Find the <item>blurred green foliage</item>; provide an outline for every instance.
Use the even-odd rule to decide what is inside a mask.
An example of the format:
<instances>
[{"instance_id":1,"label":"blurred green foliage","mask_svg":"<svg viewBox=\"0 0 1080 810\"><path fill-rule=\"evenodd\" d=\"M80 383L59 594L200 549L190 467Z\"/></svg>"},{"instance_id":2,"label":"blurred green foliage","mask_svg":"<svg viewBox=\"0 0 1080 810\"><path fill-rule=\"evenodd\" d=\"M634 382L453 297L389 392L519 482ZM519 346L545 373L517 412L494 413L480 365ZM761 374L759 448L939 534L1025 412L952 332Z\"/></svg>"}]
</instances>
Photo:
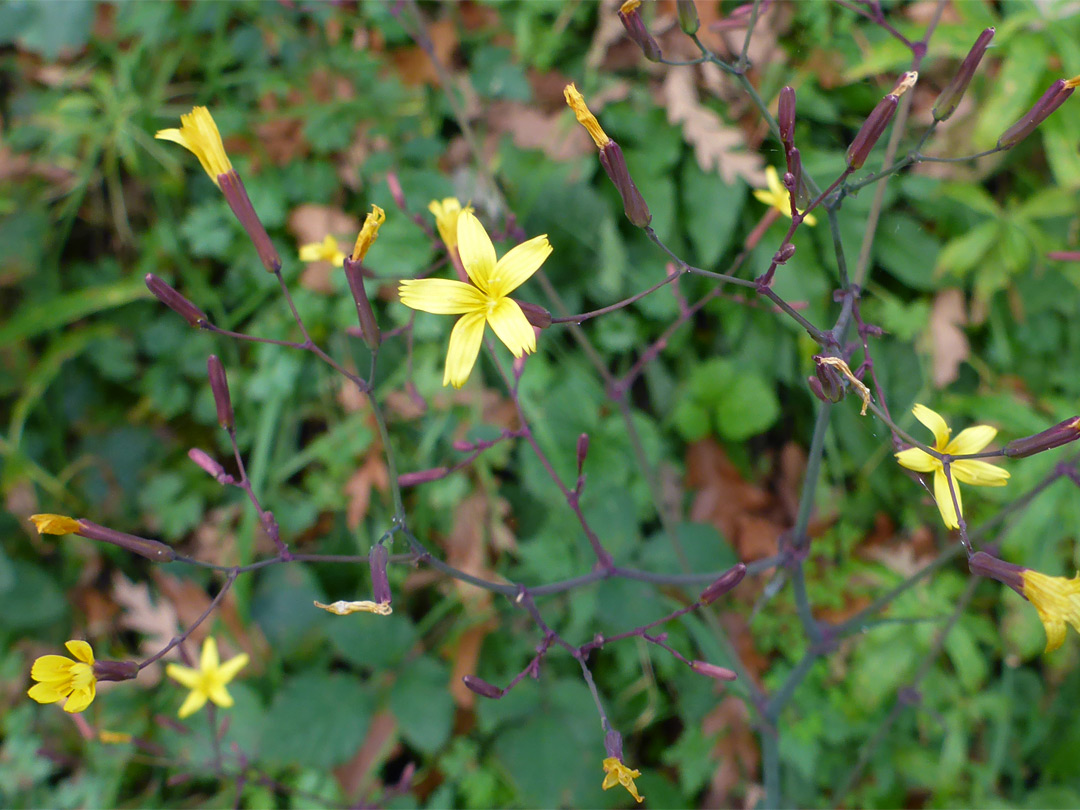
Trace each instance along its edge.
<instances>
[{"instance_id":1,"label":"blurred green foliage","mask_svg":"<svg viewBox=\"0 0 1080 810\"><path fill-rule=\"evenodd\" d=\"M0 683L0 803L6 806L306 806L346 802L417 763L416 789L390 806L623 806L626 793L601 791L602 732L576 662L552 653L538 679L474 708L451 697L453 663L484 622L477 674L502 685L525 667L539 636L520 614L393 568L394 616L335 618L310 604L368 593L360 567L274 565L240 580L235 623L217 622L214 632L236 644L265 640L263 657L237 682L224 740L277 781L224 784L206 775L213 751L204 714L181 736L153 719L176 712L182 693L168 682L104 690L85 716L93 728L133 732L161 750L85 741L60 710L24 698L30 661L72 637L89 637L101 657L134 656L142 637L107 607L115 572L156 589L149 563L81 540L30 536L26 513L65 512L243 564L257 557L255 516L237 492L224 491L184 456L193 445L228 458L204 372L207 354L220 354L230 375L241 445L256 490L296 547L323 553L366 553L390 514L379 487L357 529L347 525L348 484L379 450L367 411L343 405L341 382L309 356L196 333L145 293L143 274L160 274L228 329L295 340L293 320L226 205L190 155L152 138L196 103L209 105L273 241L311 334L336 357L366 369L366 348L343 332L356 318L342 275L329 275L330 293L303 276L292 217L306 203L359 215L377 203L389 216L368 261L379 277L413 277L436 258L429 239L394 206L384 179L395 170L414 213L447 194L471 201L495 230L512 211L528 234L548 233L556 251L544 269L570 312L604 306L656 283L666 258L627 222L590 149L560 159L517 140L511 119L536 109L555 118L544 137L562 142L576 126L560 105L563 83L615 99L598 109L654 213L653 227L686 261L723 272L764 212L744 184L701 169L681 130L657 103L657 77L632 50L590 56L604 7L590 3L423 5L447 45L449 86L442 89L388 4L8 2L0 7L0 308L0 482L9 512L0 515ZM1075 98L1015 150L976 163L936 164L888 183L862 315L888 332L872 349L894 415L922 400L960 422L992 422L1011 440L1074 414L1079 396L1080 265L1046 261L1047 251L1077 246L1080 104ZM1073 806L1080 803L1077 638L1047 658L1035 612L1006 588L981 583L910 706L887 731L846 801L855 806ZM814 347L776 313L718 297L672 338L629 395L637 442L671 482L685 476L688 442L717 441L744 479L769 486L780 447L807 442L816 406L805 385ZM904 594L873 627L815 667L780 720L784 794L796 806L832 806L831 796L920 666L968 579L954 566ZM742 804L760 778L748 713L718 709L724 692L667 656L626 641L593 657L594 674L650 806L690 806L711 797ZM919 554L950 544L925 497L891 460L887 430L846 402L833 410L808 579L811 603L845 616L901 581ZM619 562L672 573L679 569L631 440L595 369L569 335L551 329L521 380L521 400L559 474L572 481L577 434L591 434L583 509ZM908 131L920 134L935 96L982 27L996 24L998 35L955 120L928 144L932 155L963 155L986 149L1056 77L1080 74L1080 19L1063 5L950 3L931 44ZM891 36L837 5L777 4L767 23L780 45L753 75L766 100L787 83L798 88L797 140L807 169L820 179L837 175L851 134L911 57ZM588 571L593 557L564 501L527 447L505 444L482 455L469 470L407 493L414 529L436 548L454 531L462 501L476 495L516 542L485 557L503 575L534 585ZM498 436L502 385L488 358L481 359L466 397L441 390L447 320L418 315L410 379L430 406L421 418L395 408L390 432L408 471L457 462L453 441ZM616 580L541 603L547 621L577 643L645 623L683 603L677 592ZM1061 482L1003 527L1000 537L1005 558L1056 574L1075 569L1080 498ZM757 591L713 608L732 617L766 687L778 687L805 648L788 589L754 610ZM584 327L608 370L621 375L679 313L666 289ZM819 325L835 319L835 259L827 227L799 231L797 256L778 272L776 290ZM676 530L694 570L721 570L737 558L731 537L686 517ZM974 526L1036 483L1057 459L1037 457L1013 465L1009 488L981 491L965 503ZM968 350L947 388L933 386L933 364L949 334L941 292L960 290ZM708 623L693 615L668 627L670 644L689 657L731 663ZM845 201L839 224L849 263L858 255L876 185ZM380 358L379 396L402 391L410 377L403 341L389 340ZM756 113L710 98L702 103L757 146ZM885 4L901 33L922 35L922 4ZM774 223L747 262L755 276L765 268L787 225ZM374 281L384 328L405 325L411 314ZM465 109L486 168L471 160L455 112ZM684 277L679 292L693 303L712 287L706 279ZM174 564L167 573L202 591L210 578ZM736 775L721 795L708 790L724 767ZM781 163L774 141L759 144L767 163ZM357 776L356 752L380 734ZM535 282L523 296L552 308ZM680 515L693 497L679 486Z\"/></svg>"}]
</instances>

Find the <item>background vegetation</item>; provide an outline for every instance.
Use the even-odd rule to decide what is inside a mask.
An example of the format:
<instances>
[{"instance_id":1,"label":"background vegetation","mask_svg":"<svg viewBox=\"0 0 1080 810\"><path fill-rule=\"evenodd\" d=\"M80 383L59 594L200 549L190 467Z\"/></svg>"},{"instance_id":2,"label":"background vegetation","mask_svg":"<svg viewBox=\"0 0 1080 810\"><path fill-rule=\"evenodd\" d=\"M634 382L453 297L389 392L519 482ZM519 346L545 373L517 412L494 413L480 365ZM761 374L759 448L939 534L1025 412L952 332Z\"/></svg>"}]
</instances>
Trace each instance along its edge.
<instances>
[{"instance_id":1,"label":"background vegetation","mask_svg":"<svg viewBox=\"0 0 1080 810\"><path fill-rule=\"evenodd\" d=\"M232 343L192 329L146 294L144 274L162 275L225 327L295 340L293 320L223 199L187 153L152 138L196 103L210 105L316 340L363 369L366 350L345 332L356 316L342 273L296 261L297 246L333 234L348 242L373 202L389 214L367 262L381 278L413 277L437 258L431 242L392 202L385 176L396 171L413 213L449 194L472 202L494 230L511 211L528 234L548 233L555 250L544 269L570 311L594 310L661 279L666 258L631 224L561 96L574 80L622 147L662 239L696 266L724 270L767 210L749 194L784 157L748 98L720 71L646 64L606 4L507 3L419 6L443 72L414 43L415 8L377 3L11 3L0 6L0 425L0 535L0 802L6 806L342 805L373 796L416 764L411 790L391 806L623 806L625 791L601 792L603 739L577 663L552 655L541 673L499 701L481 701L459 685L466 672L503 685L526 664L539 638L530 622L502 601L418 567L393 566L394 616L341 618L310 609L312 600L367 598L363 567L275 565L241 579L211 628L225 649L250 652L253 663L235 683L222 746L259 767L221 780L207 774L212 748L206 712L183 734L157 719L174 716L184 692L152 670L101 695L85 716L91 729L131 732L152 745L107 745L87 737L63 712L25 698L31 659L79 636L110 658L152 653L204 609L213 590L205 571L153 564L90 541L35 536L26 515L58 511L155 538L230 566L273 551L239 493L224 491L186 458L193 445L227 458L205 374L206 355L217 352L228 367L241 442L256 489L296 549L365 554L388 517L387 472L369 409L314 358L274 347ZM780 719L784 794L794 806L1075 806L1080 803L1077 638L1049 657L1032 607L996 583L981 582L938 650L934 642L971 580L957 560L905 593L874 623L812 669ZM1073 98L1017 149L974 162L918 165L887 184L862 316L887 330L873 352L896 418L918 400L939 409L953 425L989 421L1007 441L1076 414L1080 384L1080 264L1046 259L1080 238L1080 102ZM572 480L576 436L591 434L584 511L619 562L670 573L681 571L656 511L658 490L695 571L769 557L793 516L817 403L805 384L816 348L790 321L731 296L714 299L649 365L627 400L656 480L647 479L593 364L568 332L547 331L522 380L522 402L561 474ZM649 806L754 805L762 781L756 718L739 683L721 686L631 641L598 654L593 670ZM810 600L820 618L847 618L953 545L933 505L892 460L888 430L846 400L833 410L806 569ZM407 492L414 529L453 564L479 575L538 584L588 571L593 559L574 518L531 453L507 441L463 471ZM810 173L836 177L852 135L911 58L883 29L837 3L772 4L754 30L751 81L769 102L786 83L798 88L797 140ZM987 150L1055 78L1080 74L1080 20L1066 3L947 3L916 86L906 146L927 125L935 98L982 27L997 26L995 42L961 107L924 150L949 157ZM403 341L387 341L380 379L400 456L412 471L460 461L454 441L494 438L517 421L492 364L483 358L463 392L440 388L448 320L418 316L411 368ZM766 571L711 608L715 624L695 615L669 625L669 642L692 657L728 664L720 626L757 682L775 690L807 649L791 595ZM1080 497L1062 480L990 534L1005 559L1055 574L1075 571ZM546 619L578 643L652 620L687 601L681 590L614 581L543 602ZM711 282L689 276L637 304L584 326L605 367L620 375ZM801 229L796 256L777 273L776 290L817 324L835 320L836 271L828 228ZM1012 465L1010 486L970 495L964 512L975 527L1039 481L1060 457L1039 456ZM876 185L845 201L840 225L847 256L858 256ZM674 3L658 3L645 14L670 59L697 55L674 23ZM938 3L885 4L892 25L917 39ZM710 27L732 7L700 2L704 42L726 54L743 36ZM408 323L390 282L372 287L384 330ZM788 226L773 223L748 264L761 273ZM524 297L552 308L535 284ZM845 784L861 754L868 766Z\"/></svg>"}]
</instances>

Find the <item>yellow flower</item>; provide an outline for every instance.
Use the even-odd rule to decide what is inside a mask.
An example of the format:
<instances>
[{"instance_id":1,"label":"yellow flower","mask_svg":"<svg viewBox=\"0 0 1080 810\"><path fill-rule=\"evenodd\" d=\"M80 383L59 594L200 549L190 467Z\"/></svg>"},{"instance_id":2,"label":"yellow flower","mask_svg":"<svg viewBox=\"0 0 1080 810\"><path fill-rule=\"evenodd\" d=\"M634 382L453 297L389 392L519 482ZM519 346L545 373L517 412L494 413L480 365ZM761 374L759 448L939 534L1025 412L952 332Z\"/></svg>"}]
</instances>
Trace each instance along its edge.
<instances>
[{"instance_id":1,"label":"yellow flower","mask_svg":"<svg viewBox=\"0 0 1080 810\"><path fill-rule=\"evenodd\" d=\"M497 337L507 346L516 358L535 351L535 333L521 308L509 295L536 272L552 251L546 235L535 237L513 248L497 261L494 247L482 224L471 212L462 211L458 218L457 240L461 262L472 284L450 279L422 279L401 281L399 292L402 303L414 309L435 314L462 315L451 332L443 384L459 388L465 383L475 363L483 338L485 322L490 324Z\"/></svg>"},{"instance_id":2,"label":"yellow flower","mask_svg":"<svg viewBox=\"0 0 1080 810\"><path fill-rule=\"evenodd\" d=\"M366 600L352 602L340 600L330 604L325 604L315 601L315 606L337 615L348 615L355 612L369 612L381 615L390 615L392 610L391 604L384 602L380 603Z\"/></svg>"},{"instance_id":3,"label":"yellow flower","mask_svg":"<svg viewBox=\"0 0 1080 810\"><path fill-rule=\"evenodd\" d=\"M619 13L628 14L641 6L641 0L627 0L620 6Z\"/></svg>"},{"instance_id":4,"label":"yellow flower","mask_svg":"<svg viewBox=\"0 0 1080 810\"><path fill-rule=\"evenodd\" d=\"M781 182L776 168L770 165L765 169L768 190L757 190L753 192L756 199L765 204L776 209L783 215L790 218L792 216L790 194ZM817 221L813 213L805 215L804 222L810 226L815 226Z\"/></svg>"},{"instance_id":5,"label":"yellow flower","mask_svg":"<svg viewBox=\"0 0 1080 810\"><path fill-rule=\"evenodd\" d=\"M301 246L299 250L299 259L303 262L325 261L339 267L345 259L345 255L332 235L327 235L322 242L312 243Z\"/></svg>"},{"instance_id":6,"label":"yellow flower","mask_svg":"<svg viewBox=\"0 0 1080 810\"><path fill-rule=\"evenodd\" d=\"M641 775L639 770L627 768L617 757L610 757L603 760L603 768L606 774L602 786L605 791L618 784L626 788L639 804L645 798L639 794L633 780Z\"/></svg>"},{"instance_id":7,"label":"yellow flower","mask_svg":"<svg viewBox=\"0 0 1080 810\"><path fill-rule=\"evenodd\" d=\"M53 703L66 699L63 710L70 713L83 712L96 697L96 678L93 667L94 659L92 648L87 642L80 640L70 640L64 645L77 661L60 655L47 655L37 658L32 665L31 678L39 682L28 690L29 697L40 703Z\"/></svg>"},{"instance_id":8,"label":"yellow flower","mask_svg":"<svg viewBox=\"0 0 1080 810\"><path fill-rule=\"evenodd\" d=\"M376 239L381 225L385 220L385 213L378 205L372 205L372 212L367 215L357 238L352 255L353 262L362 261L367 252Z\"/></svg>"},{"instance_id":9,"label":"yellow flower","mask_svg":"<svg viewBox=\"0 0 1080 810\"><path fill-rule=\"evenodd\" d=\"M109 731L110 730L101 730L98 734L99 741L106 744L124 744L132 741L133 737L130 733Z\"/></svg>"},{"instance_id":10,"label":"yellow flower","mask_svg":"<svg viewBox=\"0 0 1080 810\"><path fill-rule=\"evenodd\" d=\"M920 404L916 404L912 411L915 417L935 435L934 449L940 453L952 456L973 454L981 451L996 437L997 429L987 425L978 425L965 429L950 441L951 430L939 414ZM910 448L894 454L898 461L905 468L922 473L934 472L934 495L942 517L947 528L954 529L960 526L942 461L918 448ZM1010 476L1009 472L984 461L973 459L952 461L950 466L956 498L956 505L962 515L961 497L958 482L979 486L1004 486Z\"/></svg>"},{"instance_id":11,"label":"yellow flower","mask_svg":"<svg viewBox=\"0 0 1080 810\"><path fill-rule=\"evenodd\" d=\"M232 166L225 151L220 134L212 117L206 107L196 106L191 113L181 116L181 127L161 130L155 134L155 138L176 142L195 154L204 169L216 185L220 186L218 176L232 171Z\"/></svg>"},{"instance_id":12,"label":"yellow flower","mask_svg":"<svg viewBox=\"0 0 1080 810\"><path fill-rule=\"evenodd\" d=\"M448 249L453 250L457 245L457 224L460 215L464 210L472 214L473 210L471 206L462 207L460 201L452 196L439 201L432 201L427 208L436 217L436 225L441 238Z\"/></svg>"},{"instance_id":13,"label":"yellow flower","mask_svg":"<svg viewBox=\"0 0 1080 810\"><path fill-rule=\"evenodd\" d=\"M31 515L29 519L34 523L39 534L62 535L76 533L81 527L77 519L62 515L46 513Z\"/></svg>"},{"instance_id":14,"label":"yellow flower","mask_svg":"<svg viewBox=\"0 0 1080 810\"><path fill-rule=\"evenodd\" d=\"M1021 575L1023 582L1023 594L1035 607L1044 626L1047 638L1046 653L1052 652L1062 645L1066 632L1065 625L1066 621L1080 633L1080 574L1070 580L1064 577L1051 577L1030 569L1025 569Z\"/></svg>"},{"instance_id":15,"label":"yellow flower","mask_svg":"<svg viewBox=\"0 0 1080 810\"><path fill-rule=\"evenodd\" d=\"M564 88L564 97L568 105L573 111L578 121L585 127L598 149L603 149L611 140L603 130L595 116L589 109L582 95L576 88L575 84L571 83Z\"/></svg>"},{"instance_id":16,"label":"yellow flower","mask_svg":"<svg viewBox=\"0 0 1080 810\"><path fill-rule=\"evenodd\" d=\"M243 652L221 665L216 640L209 636L204 642L202 647L199 668L196 669L176 664L169 664L166 670L167 675L184 686L192 690L179 709L178 716L183 719L202 708L209 699L219 706L225 708L231 707L235 703L225 687L248 662L249 656Z\"/></svg>"}]
</instances>

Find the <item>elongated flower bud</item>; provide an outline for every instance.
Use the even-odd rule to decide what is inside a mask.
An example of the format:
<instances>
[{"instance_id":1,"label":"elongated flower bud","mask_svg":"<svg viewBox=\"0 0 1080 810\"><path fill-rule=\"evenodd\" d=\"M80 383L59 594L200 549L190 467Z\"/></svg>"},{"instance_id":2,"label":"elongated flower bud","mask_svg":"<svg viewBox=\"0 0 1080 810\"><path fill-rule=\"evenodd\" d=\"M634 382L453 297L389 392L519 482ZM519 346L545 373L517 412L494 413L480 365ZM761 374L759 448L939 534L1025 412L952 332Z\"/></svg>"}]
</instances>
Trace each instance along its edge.
<instances>
[{"instance_id":1,"label":"elongated flower bud","mask_svg":"<svg viewBox=\"0 0 1080 810\"><path fill-rule=\"evenodd\" d=\"M578 438L576 448L576 456L578 473L580 477L583 470L583 466L589 449L589 435L586 433L581 433Z\"/></svg>"},{"instance_id":2,"label":"elongated flower bud","mask_svg":"<svg viewBox=\"0 0 1080 810\"><path fill-rule=\"evenodd\" d=\"M693 670L699 673L718 680L733 681L737 679L737 674L730 669L699 660L693 660L690 665Z\"/></svg>"},{"instance_id":3,"label":"elongated flower bud","mask_svg":"<svg viewBox=\"0 0 1080 810\"><path fill-rule=\"evenodd\" d=\"M552 321L550 312L539 305L514 299L531 325L540 329L544 329L550 326Z\"/></svg>"},{"instance_id":4,"label":"elongated flower bud","mask_svg":"<svg viewBox=\"0 0 1080 810\"><path fill-rule=\"evenodd\" d=\"M398 482L399 486L404 487L412 486L441 479L449 473L449 468L442 466L409 473L405 473L398 476Z\"/></svg>"},{"instance_id":5,"label":"elongated flower bud","mask_svg":"<svg viewBox=\"0 0 1080 810\"><path fill-rule=\"evenodd\" d=\"M381 333L378 326L364 285L360 262L346 257L343 264L345 275L355 303L361 332L368 347L373 351L381 344Z\"/></svg>"},{"instance_id":6,"label":"elongated flower bud","mask_svg":"<svg viewBox=\"0 0 1080 810\"><path fill-rule=\"evenodd\" d=\"M1004 453L1007 457L1022 458L1065 445L1080 438L1080 416L1075 416L1039 433L1009 442L1004 449Z\"/></svg>"},{"instance_id":7,"label":"elongated flower bud","mask_svg":"<svg viewBox=\"0 0 1080 810\"><path fill-rule=\"evenodd\" d=\"M249 236L261 261L268 272L275 273L279 272L282 266L280 257L256 212L250 200L243 183L234 169L218 176L217 181L229 206Z\"/></svg>"},{"instance_id":8,"label":"elongated flower bud","mask_svg":"<svg viewBox=\"0 0 1080 810\"><path fill-rule=\"evenodd\" d=\"M234 425L234 418L226 375L223 367L217 355L209 355L207 363L208 374L211 388L215 403L219 425L224 428L231 429Z\"/></svg>"},{"instance_id":9,"label":"elongated flower bud","mask_svg":"<svg viewBox=\"0 0 1080 810\"><path fill-rule=\"evenodd\" d=\"M982 31L958 69L953 78L940 94L933 108L933 117L935 121L945 121L954 113L978 67L995 33L995 28L991 27Z\"/></svg>"},{"instance_id":10,"label":"elongated flower bud","mask_svg":"<svg viewBox=\"0 0 1080 810\"><path fill-rule=\"evenodd\" d=\"M778 115L777 119L780 139L787 149L793 148L793 133L795 122L795 108L796 96L793 87L786 86L780 90L778 106Z\"/></svg>"},{"instance_id":11,"label":"elongated flower bud","mask_svg":"<svg viewBox=\"0 0 1080 810\"><path fill-rule=\"evenodd\" d=\"M403 210L407 208L405 195L398 175L394 172L388 172L386 178L387 186L396 205Z\"/></svg>"},{"instance_id":12,"label":"elongated flower bud","mask_svg":"<svg viewBox=\"0 0 1080 810\"><path fill-rule=\"evenodd\" d=\"M471 691L478 695L491 699L498 699L503 696L504 690L489 683L474 675L465 675L462 680L465 686Z\"/></svg>"},{"instance_id":13,"label":"elongated flower bud","mask_svg":"<svg viewBox=\"0 0 1080 810\"><path fill-rule=\"evenodd\" d=\"M641 49L645 58L651 61L660 61L662 53L659 46L649 32L638 12L638 8L641 4L640 0L626 0L618 11L618 15L628 35Z\"/></svg>"},{"instance_id":14,"label":"elongated flower bud","mask_svg":"<svg viewBox=\"0 0 1080 810\"><path fill-rule=\"evenodd\" d=\"M191 448L188 452L188 457L201 468L221 483L226 477L226 472L222 465L210 456L204 451L198 448Z\"/></svg>"},{"instance_id":15,"label":"elongated flower bud","mask_svg":"<svg viewBox=\"0 0 1080 810\"><path fill-rule=\"evenodd\" d=\"M388 580L387 568L389 553L386 547L380 543L372 547L369 553L369 564L372 582L372 592L374 601L379 604L387 604L391 602L391 592Z\"/></svg>"},{"instance_id":16,"label":"elongated flower bud","mask_svg":"<svg viewBox=\"0 0 1080 810\"><path fill-rule=\"evenodd\" d=\"M134 679L138 675L139 669L138 663L134 661L95 660L92 666L95 678L99 681L111 681L115 682Z\"/></svg>"},{"instance_id":17,"label":"elongated flower bud","mask_svg":"<svg viewBox=\"0 0 1080 810\"><path fill-rule=\"evenodd\" d=\"M694 35L700 28L700 20L694 0L676 0L677 19L683 32L690 36Z\"/></svg>"},{"instance_id":18,"label":"elongated flower bud","mask_svg":"<svg viewBox=\"0 0 1080 810\"><path fill-rule=\"evenodd\" d=\"M909 71L903 75L894 89L881 100L867 118L849 147L847 154L847 163L850 169L861 168L870 152L890 122L897 108L899 97L916 83L918 73Z\"/></svg>"},{"instance_id":19,"label":"elongated flower bud","mask_svg":"<svg viewBox=\"0 0 1080 810\"><path fill-rule=\"evenodd\" d=\"M699 601L706 605L710 604L718 598L734 589L742 580L746 573L746 565L740 562L727 571L705 589L699 597Z\"/></svg>"},{"instance_id":20,"label":"elongated flower bud","mask_svg":"<svg viewBox=\"0 0 1080 810\"><path fill-rule=\"evenodd\" d=\"M167 562L175 559L176 555L173 549L161 542L129 534L105 527L85 519L78 520L80 527L76 534L83 537L115 545L133 553L156 562Z\"/></svg>"},{"instance_id":21,"label":"elongated flower bud","mask_svg":"<svg viewBox=\"0 0 1080 810\"><path fill-rule=\"evenodd\" d=\"M610 141L600 150L599 157L601 164L619 192L622 199L626 216L634 225L644 228L651 222L651 213L643 197L631 178L621 147L614 141Z\"/></svg>"},{"instance_id":22,"label":"elongated flower bud","mask_svg":"<svg viewBox=\"0 0 1080 810\"><path fill-rule=\"evenodd\" d=\"M976 575L996 580L1005 584L1021 595L1027 598L1023 591L1024 585L1023 572L1027 570L1023 567L1006 562L981 551L972 555L968 561L970 571Z\"/></svg>"},{"instance_id":23,"label":"elongated flower bud","mask_svg":"<svg viewBox=\"0 0 1080 810\"><path fill-rule=\"evenodd\" d=\"M182 317L192 326L198 326L209 319L198 307L172 287L152 273L145 276L145 282L147 287L156 298Z\"/></svg>"},{"instance_id":24,"label":"elongated flower bud","mask_svg":"<svg viewBox=\"0 0 1080 810\"><path fill-rule=\"evenodd\" d=\"M1050 86L1030 110L1000 136L997 143L998 149L1011 148L1028 136L1066 100L1071 96L1075 88L1077 79L1069 80L1059 79Z\"/></svg>"}]
</instances>

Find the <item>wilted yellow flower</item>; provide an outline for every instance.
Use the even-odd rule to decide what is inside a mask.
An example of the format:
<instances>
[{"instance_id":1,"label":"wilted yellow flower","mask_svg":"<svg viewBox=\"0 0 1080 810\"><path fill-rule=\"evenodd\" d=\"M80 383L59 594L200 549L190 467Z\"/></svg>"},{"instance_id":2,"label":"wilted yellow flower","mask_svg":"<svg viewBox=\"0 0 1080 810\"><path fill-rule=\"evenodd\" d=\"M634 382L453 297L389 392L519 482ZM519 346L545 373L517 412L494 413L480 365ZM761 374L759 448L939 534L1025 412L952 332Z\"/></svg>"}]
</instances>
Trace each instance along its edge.
<instances>
[{"instance_id":1,"label":"wilted yellow flower","mask_svg":"<svg viewBox=\"0 0 1080 810\"><path fill-rule=\"evenodd\" d=\"M99 741L106 744L124 744L133 741L133 734L122 732L115 732L107 730L101 730L98 734Z\"/></svg>"},{"instance_id":2,"label":"wilted yellow flower","mask_svg":"<svg viewBox=\"0 0 1080 810\"><path fill-rule=\"evenodd\" d=\"M225 687L249 661L249 656L243 652L221 665L215 638L207 637L203 644L198 669L171 663L166 668L167 675L184 686L192 690L179 709L178 715L182 720L203 707L208 699L224 709L230 707L235 703Z\"/></svg>"},{"instance_id":3,"label":"wilted yellow flower","mask_svg":"<svg viewBox=\"0 0 1080 810\"><path fill-rule=\"evenodd\" d=\"M357 238L352 255L353 262L362 261L367 252L376 239L381 225L385 220L385 213L378 205L372 205L372 212L367 215Z\"/></svg>"},{"instance_id":4,"label":"wilted yellow flower","mask_svg":"<svg viewBox=\"0 0 1080 810\"><path fill-rule=\"evenodd\" d=\"M641 6L641 0L627 0L620 6L619 13L628 14Z\"/></svg>"},{"instance_id":5,"label":"wilted yellow flower","mask_svg":"<svg viewBox=\"0 0 1080 810\"><path fill-rule=\"evenodd\" d=\"M609 757L603 760L603 768L606 774L601 787L606 790L620 783L640 804L644 797L639 794L633 780L641 776L640 771L628 768L617 757Z\"/></svg>"},{"instance_id":6,"label":"wilted yellow flower","mask_svg":"<svg viewBox=\"0 0 1080 810\"><path fill-rule=\"evenodd\" d=\"M34 523L39 534L62 535L76 533L81 527L77 519L62 515L45 513L32 515L28 518Z\"/></svg>"},{"instance_id":7,"label":"wilted yellow flower","mask_svg":"<svg viewBox=\"0 0 1080 810\"><path fill-rule=\"evenodd\" d=\"M161 130L155 134L155 138L176 142L195 154L204 169L216 185L220 186L218 176L232 171L232 165L225 151L219 131L207 107L195 106L191 113L181 116L181 127Z\"/></svg>"},{"instance_id":8,"label":"wilted yellow flower","mask_svg":"<svg viewBox=\"0 0 1080 810\"><path fill-rule=\"evenodd\" d=\"M553 250L546 235L535 237L513 248L497 261L494 247L482 224L471 212L463 211L458 218L458 249L462 264L472 284L450 279L422 279L401 281L399 292L402 303L414 309L435 314L462 315L451 332L443 384L459 388L465 383L475 363L483 338L485 322L490 324L496 335L517 358L535 351L535 334L521 307L508 295L536 272Z\"/></svg>"},{"instance_id":9,"label":"wilted yellow flower","mask_svg":"<svg viewBox=\"0 0 1080 810\"><path fill-rule=\"evenodd\" d=\"M457 224L460 215L464 210L472 214L473 210L471 206L462 207L460 201L454 197L447 197L441 201L432 201L427 208L435 216L437 228L441 238L448 249L453 250L457 245Z\"/></svg>"},{"instance_id":10,"label":"wilted yellow flower","mask_svg":"<svg viewBox=\"0 0 1080 810\"><path fill-rule=\"evenodd\" d=\"M340 248L335 238L328 234L322 242L311 243L301 246L299 250L299 259L303 262L325 261L339 267L345 259L345 254Z\"/></svg>"},{"instance_id":11,"label":"wilted yellow flower","mask_svg":"<svg viewBox=\"0 0 1080 810\"><path fill-rule=\"evenodd\" d=\"M940 453L952 456L973 454L981 451L996 437L997 429L987 425L978 425L965 429L950 441L951 430L939 414L920 404L916 404L912 411L915 417L935 435L934 449ZM906 468L921 473L934 473L934 495L942 517L947 528L954 529L960 526L942 461L919 448L910 448L894 454L899 463ZM1010 476L1009 472L985 461L974 459L964 459L951 462L950 467L956 499L956 505L962 515L962 507L960 490L957 482L979 486L1004 486Z\"/></svg>"},{"instance_id":12,"label":"wilted yellow flower","mask_svg":"<svg viewBox=\"0 0 1080 810\"><path fill-rule=\"evenodd\" d=\"M315 600L315 606L337 615L347 615L357 612L369 612L381 615L391 615L392 607L388 602L358 601L346 601L340 600L326 605Z\"/></svg>"},{"instance_id":13,"label":"wilted yellow flower","mask_svg":"<svg viewBox=\"0 0 1080 810\"><path fill-rule=\"evenodd\" d=\"M568 105L573 111L578 121L585 127L598 149L603 149L612 139L605 133L595 116L589 109L582 95L577 89L573 82L564 88L564 97Z\"/></svg>"},{"instance_id":14,"label":"wilted yellow flower","mask_svg":"<svg viewBox=\"0 0 1080 810\"><path fill-rule=\"evenodd\" d=\"M1063 577L1052 577L1030 569L1025 569L1021 574L1023 582L1023 595L1034 605L1043 624L1047 638L1046 653L1052 652L1062 645L1066 632L1065 623L1069 623L1080 633L1080 574L1071 579Z\"/></svg>"},{"instance_id":15,"label":"wilted yellow flower","mask_svg":"<svg viewBox=\"0 0 1080 810\"><path fill-rule=\"evenodd\" d=\"M1073 89L1080 87L1080 74L1065 81L1065 87Z\"/></svg>"},{"instance_id":16,"label":"wilted yellow flower","mask_svg":"<svg viewBox=\"0 0 1080 810\"><path fill-rule=\"evenodd\" d=\"M28 690L28 696L40 703L53 703L66 699L63 707L66 712L75 713L84 711L95 698L97 679L93 669L94 657L91 646L83 640L69 640L65 645L76 661L60 655L47 655L37 658L32 665L31 678L39 682Z\"/></svg>"},{"instance_id":17,"label":"wilted yellow flower","mask_svg":"<svg viewBox=\"0 0 1080 810\"><path fill-rule=\"evenodd\" d=\"M768 190L754 190L753 195L761 202L777 210L786 217L791 218L791 202L788 190L783 186L776 168L772 166L768 166L765 171ZM803 221L810 226L816 225L816 217L811 213L806 214Z\"/></svg>"}]
</instances>

